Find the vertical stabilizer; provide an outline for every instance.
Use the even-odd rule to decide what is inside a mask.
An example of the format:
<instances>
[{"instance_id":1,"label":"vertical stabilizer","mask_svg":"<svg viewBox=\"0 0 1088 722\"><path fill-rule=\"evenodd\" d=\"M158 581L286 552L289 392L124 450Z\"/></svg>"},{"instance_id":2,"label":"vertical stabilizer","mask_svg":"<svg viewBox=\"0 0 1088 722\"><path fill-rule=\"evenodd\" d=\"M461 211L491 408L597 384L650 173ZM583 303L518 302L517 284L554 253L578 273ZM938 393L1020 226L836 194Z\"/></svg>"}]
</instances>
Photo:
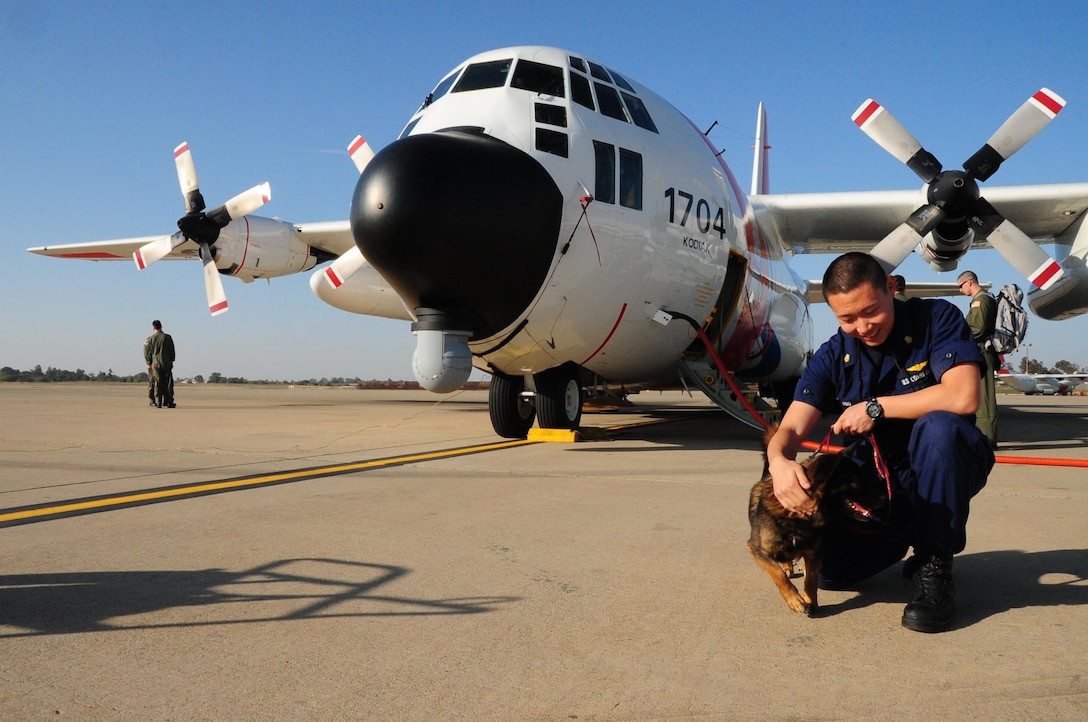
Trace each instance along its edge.
<instances>
[{"instance_id":1,"label":"vertical stabilizer","mask_svg":"<svg viewBox=\"0 0 1088 722\"><path fill-rule=\"evenodd\" d=\"M770 147L767 142L767 122L765 109L762 101L758 108L755 144L753 148L754 154L753 171L751 189L751 195L766 194L770 192L768 155Z\"/></svg>"}]
</instances>

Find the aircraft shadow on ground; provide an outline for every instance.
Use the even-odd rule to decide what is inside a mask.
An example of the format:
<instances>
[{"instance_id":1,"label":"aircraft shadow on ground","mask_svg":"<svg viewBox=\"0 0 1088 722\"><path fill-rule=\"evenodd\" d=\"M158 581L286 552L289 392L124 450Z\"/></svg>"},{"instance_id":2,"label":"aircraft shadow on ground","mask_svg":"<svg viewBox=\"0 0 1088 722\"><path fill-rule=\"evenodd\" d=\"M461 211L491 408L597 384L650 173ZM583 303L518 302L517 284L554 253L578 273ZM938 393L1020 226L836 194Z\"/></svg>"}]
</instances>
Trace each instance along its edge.
<instances>
[{"instance_id":1,"label":"aircraft shadow on ground","mask_svg":"<svg viewBox=\"0 0 1088 722\"><path fill-rule=\"evenodd\" d=\"M406 567L328 559L287 559L236 572L219 569L180 571L119 571L0 575L0 629L0 638L161 628L170 628L323 618L412 616L478 614L521 599L508 596L439 599L422 599L383 595L380 589L410 573Z\"/></svg>"},{"instance_id":2,"label":"aircraft shadow on ground","mask_svg":"<svg viewBox=\"0 0 1088 722\"><path fill-rule=\"evenodd\" d=\"M1088 549L1066 549L1035 552L1012 550L992 551L957 555L954 564L956 587L956 628L971 626L993 616L1015 609L1088 604ZM879 603L907 603L913 591L913 581L902 578L898 564L858 586L856 595L840 603L821 606L821 614L829 616Z\"/></svg>"}]
</instances>

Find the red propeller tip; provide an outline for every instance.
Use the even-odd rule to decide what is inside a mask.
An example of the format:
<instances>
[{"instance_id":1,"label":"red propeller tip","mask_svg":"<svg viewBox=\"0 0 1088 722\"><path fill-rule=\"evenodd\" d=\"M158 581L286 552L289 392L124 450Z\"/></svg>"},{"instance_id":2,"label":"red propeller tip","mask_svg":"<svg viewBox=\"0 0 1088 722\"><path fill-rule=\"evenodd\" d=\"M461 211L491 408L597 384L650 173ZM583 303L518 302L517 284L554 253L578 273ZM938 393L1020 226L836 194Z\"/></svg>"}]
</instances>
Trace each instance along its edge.
<instances>
[{"instance_id":1,"label":"red propeller tip","mask_svg":"<svg viewBox=\"0 0 1088 722\"><path fill-rule=\"evenodd\" d=\"M853 117L854 121L859 128L863 126L882 106L874 100L871 100L857 111Z\"/></svg>"}]
</instances>

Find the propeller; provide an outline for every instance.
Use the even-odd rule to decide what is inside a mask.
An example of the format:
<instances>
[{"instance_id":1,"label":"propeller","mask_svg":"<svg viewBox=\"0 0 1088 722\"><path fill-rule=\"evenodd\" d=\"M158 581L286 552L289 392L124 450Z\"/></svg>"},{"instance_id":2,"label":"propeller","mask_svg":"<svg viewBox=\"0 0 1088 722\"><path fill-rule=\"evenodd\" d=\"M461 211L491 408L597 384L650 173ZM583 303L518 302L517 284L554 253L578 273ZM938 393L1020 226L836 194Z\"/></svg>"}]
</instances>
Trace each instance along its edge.
<instances>
[{"instance_id":1,"label":"propeller","mask_svg":"<svg viewBox=\"0 0 1088 722\"><path fill-rule=\"evenodd\" d=\"M365 259L358 246L354 246L336 259L324 270L323 275L328 283L334 288L338 288L365 264ZM361 135L357 135L347 147L348 152L360 175L375 155L374 151Z\"/></svg>"},{"instance_id":2,"label":"propeller","mask_svg":"<svg viewBox=\"0 0 1088 722\"><path fill-rule=\"evenodd\" d=\"M166 256L187 240L197 243L203 267L206 295L210 311L213 316L226 312L228 306L220 275L215 265L213 247L222 229L232 221L254 212L270 200L271 193L269 184L265 182L235 196L222 205L205 212L206 205L199 188L199 184L191 151L187 143L183 142L174 149L175 163L180 187L185 204L186 214L177 221L179 232L152 240L135 251L132 256L140 271Z\"/></svg>"},{"instance_id":3,"label":"propeller","mask_svg":"<svg viewBox=\"0 0 1088 722\"><path fill-rule=\"evenodd\" d=\"M1044 87L1022 104L1000 127L980 149L963 164L964 170L945 171L937 158L922 147L916 138L885 108L873 99L866 100L851 116L856 125L881 147L917 174L927 185L927 203L914 211L909 218L878 243L871 252L889 272L899 265L930 233L934 231L934 245L926 245L924 256L931 258L936 267L954 267L954 263L966 250L975 237L987 238L1009 263L1040 289L1050 288L1063 273L1060 265L981 196L977 182L989 179L1005 161L1039 133L1064 107L1065 99Z\"/></svg>"}]
</instances>

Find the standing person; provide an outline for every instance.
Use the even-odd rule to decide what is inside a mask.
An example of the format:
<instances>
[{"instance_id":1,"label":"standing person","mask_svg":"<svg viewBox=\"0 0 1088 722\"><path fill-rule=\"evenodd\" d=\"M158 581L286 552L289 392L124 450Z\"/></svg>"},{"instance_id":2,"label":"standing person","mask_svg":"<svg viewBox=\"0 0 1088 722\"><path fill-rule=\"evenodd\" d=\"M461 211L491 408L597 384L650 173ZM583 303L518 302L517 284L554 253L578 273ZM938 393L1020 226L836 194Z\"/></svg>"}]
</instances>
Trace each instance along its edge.
<instances>
[{"instance_id":1,"label":"standing person","mask_svg":"<svg viewBox=\"0 0 1088 722\"><path fill-rule=\"evenodd\" d=\"M972 337L979 346L985 362L981 380L981 392L980 405L976 415L976 423L990 441L992 447L996 449L998 444L996 386L995 372L999 367L1000 360L990 341L994 335L997 316L997 301L979 285L977 275L971 271L963 271L957 280L961 293L971 298L969 309L966 315L966 321L971 330Z\"/></svg>"},{"instance_id":2,"label":"standing person","mask_svg":"<svg viewBox=\"0 0 1088 722\"><path fill-rule=\"evenodd\" d=\"M895 292L894 297L896 300L905 301L907 300L906 292L906 283L904 275L894 275L893 277L895 281Z\"/></svg>"},{"instance_id":3,"label":"standing person","mask_svg":"<svg viewBox=\"0 0 1088 722\"><path fill-rule=\"evenodd\" d=\"M145 341L144 354L148 367L149 376L152 380L153 395L152 404L159 408L177 408L174 401L172 367L175 360L175 350L173 341L171 336L163 332L161 322L157 319L152 322L153 332Z\"/></svg>"},{"instance_id":4,"label":"standing person","mask_svg":"<svg viewBox=\"0 0 1088 722\"><path fill-rule=\"evenodd\" d=\"M153 359L154 349L158 342L156 336L161 332L154 330L154 322L153 322L153 332L145 339L143 347L144 357L147 368L149 405L153 407L158 407L156 395L154 374L153 369Z\"/></svg>"},{"instance_id":5,"label":"standing person","mask_svg":"<svg viewBox=\"0 0 1088 722\"><path fill-rule=\"evenodd\" d=\"M917 589L902 615L902 626L921 632L941 632L950 628L954 609L953 555L965 549L969 501L984 485L995 458L985 437L974 424L973 414L978 407L980 355L963 315L945 300L913 298L904 303L893 300L895 283L874 257L856 251L833 260L823 278L823 293L841 328L815 354L800 378L794 397L766 450L776 498L790 511L811 516L816 506L807 493L810 484L796 457L800 445L824 414L838 414L832 432L864 437L855 454L876 483L891 485L891 504L884 521L862 531L842 521L828 525L820 587L843 590L901 560L912 544L916 553L903 567L913 577ZM880 480L874 445L887 468L886 480Z\"/></svg>"}]
</instances>

